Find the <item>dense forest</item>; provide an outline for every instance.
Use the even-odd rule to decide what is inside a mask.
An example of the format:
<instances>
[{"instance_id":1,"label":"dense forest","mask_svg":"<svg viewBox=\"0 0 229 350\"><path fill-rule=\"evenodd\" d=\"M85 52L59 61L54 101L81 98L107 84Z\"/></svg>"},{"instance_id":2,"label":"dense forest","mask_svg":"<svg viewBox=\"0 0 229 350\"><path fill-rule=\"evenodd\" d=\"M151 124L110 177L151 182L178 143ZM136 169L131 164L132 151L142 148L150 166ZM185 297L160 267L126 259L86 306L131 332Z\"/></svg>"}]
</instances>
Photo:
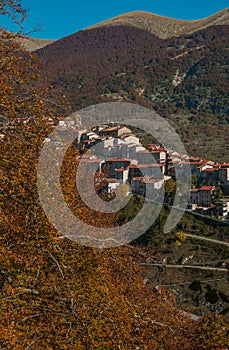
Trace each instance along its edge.
<instances>
[{"instance_id":1,"label":"dense forest","mask_svg":"<svg viewBox=\"0 0 229 350\"><path fill-rule=\"evenodd\" d=\"M228 60L228 26L211 26L192 34L164 40L159 38L145 30L127 26L103 27L79 32L59 40L36 52L43 62L41 73L41 80L54 86L54 90L62 88L73 108L80 108L94 103L121 100L132 101L154 109L163 116L168 118L175 126L180 134L189 152L193 154L219 161L228 161L228 153L225 148L228 131L228 106L227 102L228 90L227 78ZM220 141L218 137L220 133Z\"/></svg>"}]
</instances>

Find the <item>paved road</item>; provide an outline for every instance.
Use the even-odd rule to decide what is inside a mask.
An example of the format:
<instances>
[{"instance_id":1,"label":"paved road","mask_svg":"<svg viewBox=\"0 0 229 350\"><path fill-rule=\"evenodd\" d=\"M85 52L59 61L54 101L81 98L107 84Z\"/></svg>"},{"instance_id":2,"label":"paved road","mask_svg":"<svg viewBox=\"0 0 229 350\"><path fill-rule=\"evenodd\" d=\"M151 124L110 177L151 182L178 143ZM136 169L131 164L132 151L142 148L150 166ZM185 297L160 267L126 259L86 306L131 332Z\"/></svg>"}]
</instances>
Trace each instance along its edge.
<instances>
[{"instance_id":1,"label":"paved road","mask_svg":"<svg viewBox=\"0 0 229 350\"><path fill-rule=\"evenodd\" d=\"M190 234L183 233L188 237L189 237L201 240L210 242L215 244L219 244L229 247L229 243L225 242L226 241L221 241L213 239L208 238L201 236Z\"/></svg>"}]
</instances>

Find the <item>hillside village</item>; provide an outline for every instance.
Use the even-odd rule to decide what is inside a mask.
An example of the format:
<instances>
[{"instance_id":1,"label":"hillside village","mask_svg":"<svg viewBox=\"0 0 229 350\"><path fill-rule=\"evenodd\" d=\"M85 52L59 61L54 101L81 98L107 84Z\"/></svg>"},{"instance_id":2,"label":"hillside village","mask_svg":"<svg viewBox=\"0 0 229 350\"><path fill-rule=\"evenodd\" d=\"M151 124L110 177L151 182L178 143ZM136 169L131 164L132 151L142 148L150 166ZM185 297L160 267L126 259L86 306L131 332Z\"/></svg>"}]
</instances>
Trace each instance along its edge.
<instances>
[{"instance_id":1,"label":"hillside village","mask_svg":"<svg viewBox=\"0 0 229 350\"><path fill-rule=\"evenodd\" d=\"M228 52L229 10L222 4L204 8L197 3L187 4L162 2L160 14L196 18L185 21L145 12L154 10L154 2L140 3L140 11L123 14L109 20L109 16L136 9L135 4L126 2L112 4L89 1L81 6L76 2L66 2L61 6L48 6L47 2L32 3L27 10L21 0L2 0L0 7L1 22L0 27L0 144L2 156L0 160L1 201L0 230L0 350L50 349L105 350L162 350L229 350L229 242L228 238L229 210L228 87ZM33 22L43 17L47 31L44 37L59 38L55 41L31 38L39 35L42 25ZM218 10L223 10L208 17L210 11ZM97 23L104 16L106 22Z\"/></svg>"},{"instance_id":2,"label":"hillside village","mask_svg":"<svg viewBox=\"0 0 229 350\"><path fill-rule=\"evenodd\" d=\"M191 157L186 154L179 154L174 150L169 150L156 143L143 147L138 137L134 136L129 128L119 125L100 125L87 130L81 130L78 135L76 146L79 150L80 156L77 158L77 162L83 164L86 172L93 171L100 175L100 178L106 179L106 185L102 190L110 193L116 189L120 184L129 184L129 193L137 195L143 196L147 199L155 200L159 191L167 181L171 181L175 180L175 172L174 163L178 164L181 170L185 165L189 165L192 173L192 186L190 193L187 209L200 214L216 218L225 221L229 221L229 163L218 164L210 160L202 159L198 157ZM173 200L171 193L165 193L164 203L171 205Z\"/></svg>"}]
</instances>

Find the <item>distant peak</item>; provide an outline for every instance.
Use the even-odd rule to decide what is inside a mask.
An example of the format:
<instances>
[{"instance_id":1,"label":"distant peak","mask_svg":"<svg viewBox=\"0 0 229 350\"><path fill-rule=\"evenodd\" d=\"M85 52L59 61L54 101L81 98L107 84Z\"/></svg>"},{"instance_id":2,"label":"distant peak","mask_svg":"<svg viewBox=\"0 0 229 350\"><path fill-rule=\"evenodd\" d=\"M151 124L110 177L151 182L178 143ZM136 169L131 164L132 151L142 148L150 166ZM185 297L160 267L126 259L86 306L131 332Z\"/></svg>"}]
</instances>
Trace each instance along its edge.
<instances>
[{"instance_id":1,"label":"distant peak","mask_svg":"<svg viewBox=\"0 0 229 350\"><path fill-rule=\"evenodd\" d=\"M190 34L194 32L208 27L214 25L229 25L229 9L227 8L208 17L203 19L194 20L190 20L176 19L163 16L148 12L140 11L131 12L120 15L87 28L87 30L98 27L111 26L124 25L131 26L146 30L159 37L165 39L174 36L179 36L185 34Z\"/></svg>"}]
</instances>

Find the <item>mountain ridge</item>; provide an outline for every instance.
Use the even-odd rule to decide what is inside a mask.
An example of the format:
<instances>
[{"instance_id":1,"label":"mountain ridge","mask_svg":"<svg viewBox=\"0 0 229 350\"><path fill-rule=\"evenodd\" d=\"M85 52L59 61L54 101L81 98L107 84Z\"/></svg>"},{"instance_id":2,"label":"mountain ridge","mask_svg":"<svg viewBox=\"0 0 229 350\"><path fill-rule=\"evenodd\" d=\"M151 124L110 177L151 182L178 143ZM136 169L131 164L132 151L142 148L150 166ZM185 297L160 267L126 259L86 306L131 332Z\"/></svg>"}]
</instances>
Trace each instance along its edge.
<instances>
[{"instance_id":1,"label":"mountain ridge","mask_svg":"<svg viewBox=\"0 0 229 350\"><path fill-rule=\"evenodd\" d=\"M38 38L34 38L27 36L21 36L23 37L19 37L17 40L22 46L26 51L31 52L35 51L55 42L55 40Z\"/></svg>"},{"instance_id":2,"label":"mountain ridge","mask_svg":"<svg viewBox=\"0 0 229 350\"><path fill-rule=\"evenodd\" d=\"M177 19L142 11L136 11L122 14L113 18L103 21L71 34L71 35L97 28L113 26L129 26L145 30L157 36L162 39L166 39L191 34L199 30L208 28L208 27L216 25L229 25L229 8L225 9L205 18L197 20L187 20ZM34 38L27 36L21 36L17 39L25 50L32 52L59 41L68 35L56 40L51 40L39 38Z\"/></svg>"},{"instance_id":3,"label":"mountain ridge","mask_svg":"<svg viewBox=\"0 0 229 350\"><path fill-rule=\"evenodd\" d=\"M174 36L178 36L186 34L190 34L194 32L208 27L214 25L222 25L229 24L229 8L225 9L205 18L197 20L187 20L175 19L168 17L155 14L148 12L141 11L131 12L112 18L89 27L84 30L88 30L94 28L103 26L126 25L132 26L149 31L153 34L163 39L166 39Z\"/></svg>"},{"instance_id":4,"label":"mountain ridge","mask_svg":"<svg viewBox=\"0 0 229 350\"><path fill-rule=\"evenodd\" d=\"M7 36L14 40L17 43L25 50L28 52L32 52L35 51L55 42L55 40L38 38L33 38L25 35L17 34L12 33L6 30L2 30L0 26L0 40L4 40L8 37Z\"/></svg>"}]
</instances>

